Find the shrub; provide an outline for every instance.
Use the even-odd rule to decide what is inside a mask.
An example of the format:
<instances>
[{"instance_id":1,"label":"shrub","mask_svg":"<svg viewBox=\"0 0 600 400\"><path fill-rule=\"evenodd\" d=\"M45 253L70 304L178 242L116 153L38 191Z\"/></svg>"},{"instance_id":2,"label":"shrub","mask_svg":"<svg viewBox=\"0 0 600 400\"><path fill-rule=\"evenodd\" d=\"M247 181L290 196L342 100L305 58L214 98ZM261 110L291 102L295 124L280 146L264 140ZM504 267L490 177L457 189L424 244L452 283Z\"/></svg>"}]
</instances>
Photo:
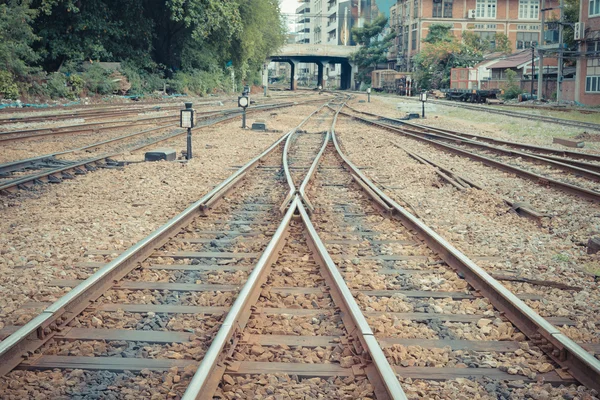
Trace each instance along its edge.
<instances>
[{"instance_id":1,"label":"shrub","mask_svg":"<svg viewBox=\"0 0 600 400\"><path fill-rule=\"evenodd\" d=\"M85 87L85 82L83 78L79 75L77 74L73 74L69 76L68 82L70 85L74 96L80 97Z\"/></svg>"},{"instance_id":2,"label":"shrub","mask_svg":"<svg viewBox=\"0 0 600 400\"><path fill-rule=\"evenodd\" d=\"M507 69L505 71L507 78L505 86L503 98L506 100L517 98L519 94L522 94L523 92L518 83L516 77L517 73L513 70Z\"/></svg>"},{"instance_id":3,"label":"shrub","mask_svg":"<svg viewBox=\"0 0 600 400\"><path fill-rule=\"evenodd\" d=\"M85 86L88 92L102 95L111 94L118 89L118 83L113 80L110 76L110 73L97 65L92 65L83 72L81 77L85 82Z\"/></svg>"},{"instance_id":4,"label":"shrub","mask_svg":"<svg viewBox=\"0 0 600 400\"><path fill-rule=\"evenodd\" d=\"M3 98L15 100L19 98L19 89L17 84L15 81L14 77L11 72L7 71L0 71L0 94Z\"/></svg>"},{"instance_id":5,"label":"shrub","mask_svg":"<svg viewBox=\"0 0 600 400\"><path fill-rule=\"evenodd\" d=\"M61 73L56 72L48 76L48 78L45 85L46 89L46 95L53 99L62 98L73 98L72 92L67 85L67 79L65 75Z\"/></svg>"},{"instance_id":6,"label":"shrub","mask_svg":"<svg viewBox=\"0 0 600 400\"><path fill-rule=\"evenodd\" d=\"M169 82L170 86L172 92L191 95L203 96L209 93L213 93L219 91L226 91L231 82L230 78L226 77L222 70L216 69L210 71L206 71L194 70L190 72L177 72Z\"/></svg>"}]
</instances>

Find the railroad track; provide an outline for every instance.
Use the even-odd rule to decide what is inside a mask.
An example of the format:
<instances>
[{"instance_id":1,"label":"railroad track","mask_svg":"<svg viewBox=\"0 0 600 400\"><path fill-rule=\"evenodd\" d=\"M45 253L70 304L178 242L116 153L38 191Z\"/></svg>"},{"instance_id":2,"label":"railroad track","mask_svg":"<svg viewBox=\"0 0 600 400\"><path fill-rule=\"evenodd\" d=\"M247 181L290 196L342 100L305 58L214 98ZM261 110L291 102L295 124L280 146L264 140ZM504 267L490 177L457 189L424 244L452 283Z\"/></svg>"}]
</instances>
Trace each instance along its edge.
<instances>
[{"instance_id":1,"label":"railroad track","mask_svg":"<svg viewBox=\"0 0 600 400\"><path fill-rule=\"evenodd\" d=\"M464 103L439 100L428 100L428 102L445 106L468 109L471 110L485 112L519 118L522 118L530 120L535 120L569 126L600 131L600 124L552 117L519 112L511 110L502 110L485 106L478 106ZM408 100L418 101L417 99L406 97Z\"/></svg>"},{"instance_id":2,"label":"railroad track","mask_svg":"<svg viewBox=\"0 0 600 400\"><path fill-rule=\"evenodd\" d=\"M54 304L28 304L45 310L21 328L4 328L14 332L0 344L0 372L4 375L15 369L62 369L77 393L97 394L74 369L139 372L145 382L141 397L158 393L185 398L240 397L300 394L306 397L368 397L405 399L405 390L416 396L410 379L444 381L467 377L533 382L542 377L549 383L570 385L576 379L597 391L600 380L600 362L523 303L459 251L382 192L344 155L334 130L340 104L331 104L334 110L318 109L299 125L185 211L113 260L79 266L70 275L86 277L78 268L100 268L84 281L56 281L58 285L74 288ZM533 356L544 368L502 371L499 364L531 362ZM36 383L48 377L15 370L10 376ZM472 302L479 311L467 314L455 312L457 302ZM447 360L430 361L446 345L453 352ZM465 334L468 328L481 330L482 341ZM102 394L113 394L116 386L103 382ZM333 120L325 135L319 130L327 117ZM516 342L519 329L532 341ZM475 368L478 353L489 366ZM559 324L570 324L567 318L550 320ZM554 362L570 372L556 372ZM158 382L157 388L148 388L147 382ZM90 252L102 257L112 252ZM421 276L432 282L425 288Z\"/></svg>"},{"instance_id":3,"label":"railroad track","mask_svg":"<svg viewBox=\"0 0 600 400\"><path fill-rule=\"evenodd\" d=\"M170 130L177 124L168 124L123 135L69 150L39 156L0 164L0 194L8 194L18 190L26 190L35 185L47 183L60 183L66 179L74 179L76 175L82 175L100 168L112 168L117 167L121 164L113 159L126 152L138 151L187 133L184 129L178 129ZM227 121L240 115L240 111L236 109L227 109L220 112L210 112L199 116L198 120L205 121L194 128L198 129ZM307 103L284 102L249 107L249 113ZM103 150L101 154L89 157L88 152ZM125 144L121 142L133 141Z\"/></svg>"},{"instance_id":4,"label":"railroad track","mask_svg":"<svg viewBox=\"0 0 600 400\"><path fill-rule=\"evenodd\" d=\"M564 191L596 202L600 201L600 192L596 182L600 181L600 164L579 161L571 158L557 157L561 155L586 157L595 161L599 161L598 156L575 152L553 151L551 149L533 146L521 146L515 143L495 141L489 138L477 137L473 140L470 135L442 129L438 129L388 118L375 114L361 111L348 107L351 112L341 112L346 116L432 145L443 150L479 161L491 167L515 174L521 177L543 185L549 185ZM502 144L547 153L543 155L537 155L530 152L513 150L498 146ZM460 181L458 186L468 187L475 186L468 183L463 185ZM358 114L368 115L371 119L359 116ZM489 142L493 142L497 145L484 143L484 139ZM438 167L434 162L425 162ZM548 152L555 156L547 156ZM477 152L470 149L476 148Z\"/></svg>"}]
</instances>

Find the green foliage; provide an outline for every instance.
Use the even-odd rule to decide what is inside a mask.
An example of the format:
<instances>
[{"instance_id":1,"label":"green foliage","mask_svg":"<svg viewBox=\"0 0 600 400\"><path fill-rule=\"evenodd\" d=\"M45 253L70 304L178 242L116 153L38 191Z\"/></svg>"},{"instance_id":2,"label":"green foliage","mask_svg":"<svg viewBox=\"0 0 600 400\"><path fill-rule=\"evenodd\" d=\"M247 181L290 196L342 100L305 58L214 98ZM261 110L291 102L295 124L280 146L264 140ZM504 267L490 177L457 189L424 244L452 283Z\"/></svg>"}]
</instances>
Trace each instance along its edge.
<instances>
[{"instance_id":1,"label":"green foliage","mask_svg":"<svg viewBox=\"0 0 600 400\"><path fill-rule=\"evenodd\" d=\"M0 94L3 98L16 100L19 96L19 89L17 85L11 72L5 71L0 70Z\"/></svg>"},{"instance_id":2,"label":"green foliage","mask_svg":"<svg viewBox=\"0 0 600 400\"><path fill-rule=\"evenodd\" d=\"M67 79L65 75L57 72L50 75L49 76L46 83L46 94L53 99L64 98L72 98L72 92L67 85Z\"/></svg>"},{"instance_id":3,"label":"green foliage","mask_svg":"<svg viewBox=\"0 0 600 400\"><path fill-rule=\"evenodd\" d=\"M169 80L170 89L176 93L201 96L218 91L227 91L227 84L230 83L221 70L217 70L212 72L196 70L190 73L180 72L176 73L170 81Z\"/></svg>"},{"instance_id":4,"label":"green foliage","mask_svg":"<svg viewBox=\"0 0 600 400\"><path fill-rule=\"evenodd\" d=\"M445 24L441 24L433 24L429 27L429 31L427 37L423 40L425 43L434 44L442 42L446 42L450 43L450 42L454 41L454 37L451 32L452 25Z\"/></svg>"},{"instance_id":5,"label":"green foliage","mask_svg":"<svg viewBox=\"0 0 600 400\"><path fill-rule=\"evenodd\" d=\"M395 32L392 31L382 37L384 29L387 23L387 18L381 14L370 23L365 23L363 28L353 28L352 33L354 40L362 46L351 55L350 59L358 65L358 78L363 82L370 82L370 71L376 67L378 63L383 63L387 61L387 52L395 36Z\"/></svg>"},{"instance_id":6,"label":"green foliage","mask_svg":"<svg viewBox=\"0 0 600 400\"><path fill-rule=\"evenodd\" d=\"M117 86L104 71L94 68L82 71L81 66L84 61L122 62L123 72L131 84L130 92L140 94L161 90L168 79L172 79L174 85L194 93L205 93L231 86L229 75L224 73L225 64L232 60L237 79L260 83L259 73L266 58L284 44L286 31L277 0L9 0L0 1L0 70L9 71L17 81L17 87L33 96L50 96L112 93ZM34 77L33 73L42 69L50 73L58 71L70 76L65 87L61 77L53 75Z\"/></svg>"},{"instance_id":7,"label":"green foliage","mask_svg":"<svg viewBox=\"0 0 600 400\"><path fill-rule=\"evenodd\" d=\"M75 96L81 96L82 93L85 87L86 82L85 81L80 75L77 74L73 74L69 76L68 82L71 87L72 91Z\"/></svg>"},{"instance_id":8,"label":"green foliage","mask_svg":"<svg viewBox=\"0 0 600 400\"><path fill-rule=\"evenodd\" d=\"M88 92L88 94L96 94L103 95L112 94L118 88L118 84L110 77L110 73L96 64L93 64L80 75L85 83L85 88Z\"/></svg>"},{"instance_id":9,"label":"green foliage","mask_svg":"<svg viewBox=\"0 0 600 400\"><path fill-rule=\"evenodd\" d=\"M31 71L30 65L39 59L39 55L35 52L31 46L37 38L33 31L31 24L38 12L30 8L31 1L27 0L9 0L0 5L0 69L9 71L14 75L18 77L24 76Z\"/></svg>"},{"instance_id":10,"label":"green foliage","mask_svg":"<svg viewBox=\"0 0 600 400\"><path fill-rule=\"evenodd\" d=\"M521 89L517 80L517 74L514 70L508 69L505 72L507 77L506 82L504 89L504 93L503 98L506 100L517 98L519 94L522 94L523 92Z\"/></svg>"}]
</instances>

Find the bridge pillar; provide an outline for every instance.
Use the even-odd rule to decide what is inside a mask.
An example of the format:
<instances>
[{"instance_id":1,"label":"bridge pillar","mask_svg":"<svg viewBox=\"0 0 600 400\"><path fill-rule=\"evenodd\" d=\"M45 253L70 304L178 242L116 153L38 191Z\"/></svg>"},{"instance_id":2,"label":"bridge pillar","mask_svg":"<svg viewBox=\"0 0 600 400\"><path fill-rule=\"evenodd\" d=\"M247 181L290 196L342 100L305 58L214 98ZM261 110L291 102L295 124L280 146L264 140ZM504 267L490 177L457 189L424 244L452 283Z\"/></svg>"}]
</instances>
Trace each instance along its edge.
<instances>
[{"instance_id":1,"label":"bridge pillar","mask_svg":"<svg viewBox=\"0 0 600 400\"><path fill-rule=\"evenodd\" d=\"M340 89L345 90L350 89L351 87L352 72L352 68L349 62L342 62L341 65L340 87Z\"/></svg>"},{"instance_id":2,"label":"bridge pillar","mask_svg":"<svg viewBox=\"0 0 600 400\"><path fill-rule=\"evenodd\" d=\"M317 62L316 63L318 68L317 79L317 83L318 87L320 85L324 90L326 81L324 77L325 67L328 62L326 61L319 61Z\"/></svg>"},{"instance_id":3,"label":"bridge pillar","mask_svg":"<svg viewBox=\"0 0 600 400\"><path fill-rule=\"evenodd\" d=\"M298 70L299 62L300 61L291 59L289 62L291 66L291 77L290 81L291 81L290 89L293 91L297 90L298 76Z\"/></svg>"}]
</instances>

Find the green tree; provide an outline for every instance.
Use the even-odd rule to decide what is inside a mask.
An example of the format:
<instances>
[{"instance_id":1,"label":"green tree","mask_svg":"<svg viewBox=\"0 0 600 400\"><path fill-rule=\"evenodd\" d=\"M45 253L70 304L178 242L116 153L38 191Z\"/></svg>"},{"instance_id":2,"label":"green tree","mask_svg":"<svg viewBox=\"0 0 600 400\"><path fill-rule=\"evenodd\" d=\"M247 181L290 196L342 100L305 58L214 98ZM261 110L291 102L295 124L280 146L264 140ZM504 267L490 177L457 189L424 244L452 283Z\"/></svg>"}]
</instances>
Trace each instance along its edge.
<instances>
[{"instance_id":1,"label":"green tree","mask_svg":"<svg viewBox=\"0 0 600 400\"><path fill-rule=\"evenodd\" d=\"M23 76L30 72L30 67L40 58L32 47L37 38L32 29L32 22L38 12L31 8L31 2L28 0L9 0L0 5L0 70L4 70L15 76Z\"/></svg>"},{"instance_id":2,"label":"green tree","mask_svg":"<svg viewBox=\"0 0 600 400\"><path fill-rule=\"evenodd\" d=\"M358 65L358 78L363 82L370 83L371 79L369 74L371 70L375 69L378 63L383 63L387 61L387 52L395 36L395 32L392 31L386 34L383 33L387 22L387 18L381 14L370 23L365 23L364 27L352 29L353 38L361 47L351 55L350 59Z\"/></svg>"}]
</instances>

